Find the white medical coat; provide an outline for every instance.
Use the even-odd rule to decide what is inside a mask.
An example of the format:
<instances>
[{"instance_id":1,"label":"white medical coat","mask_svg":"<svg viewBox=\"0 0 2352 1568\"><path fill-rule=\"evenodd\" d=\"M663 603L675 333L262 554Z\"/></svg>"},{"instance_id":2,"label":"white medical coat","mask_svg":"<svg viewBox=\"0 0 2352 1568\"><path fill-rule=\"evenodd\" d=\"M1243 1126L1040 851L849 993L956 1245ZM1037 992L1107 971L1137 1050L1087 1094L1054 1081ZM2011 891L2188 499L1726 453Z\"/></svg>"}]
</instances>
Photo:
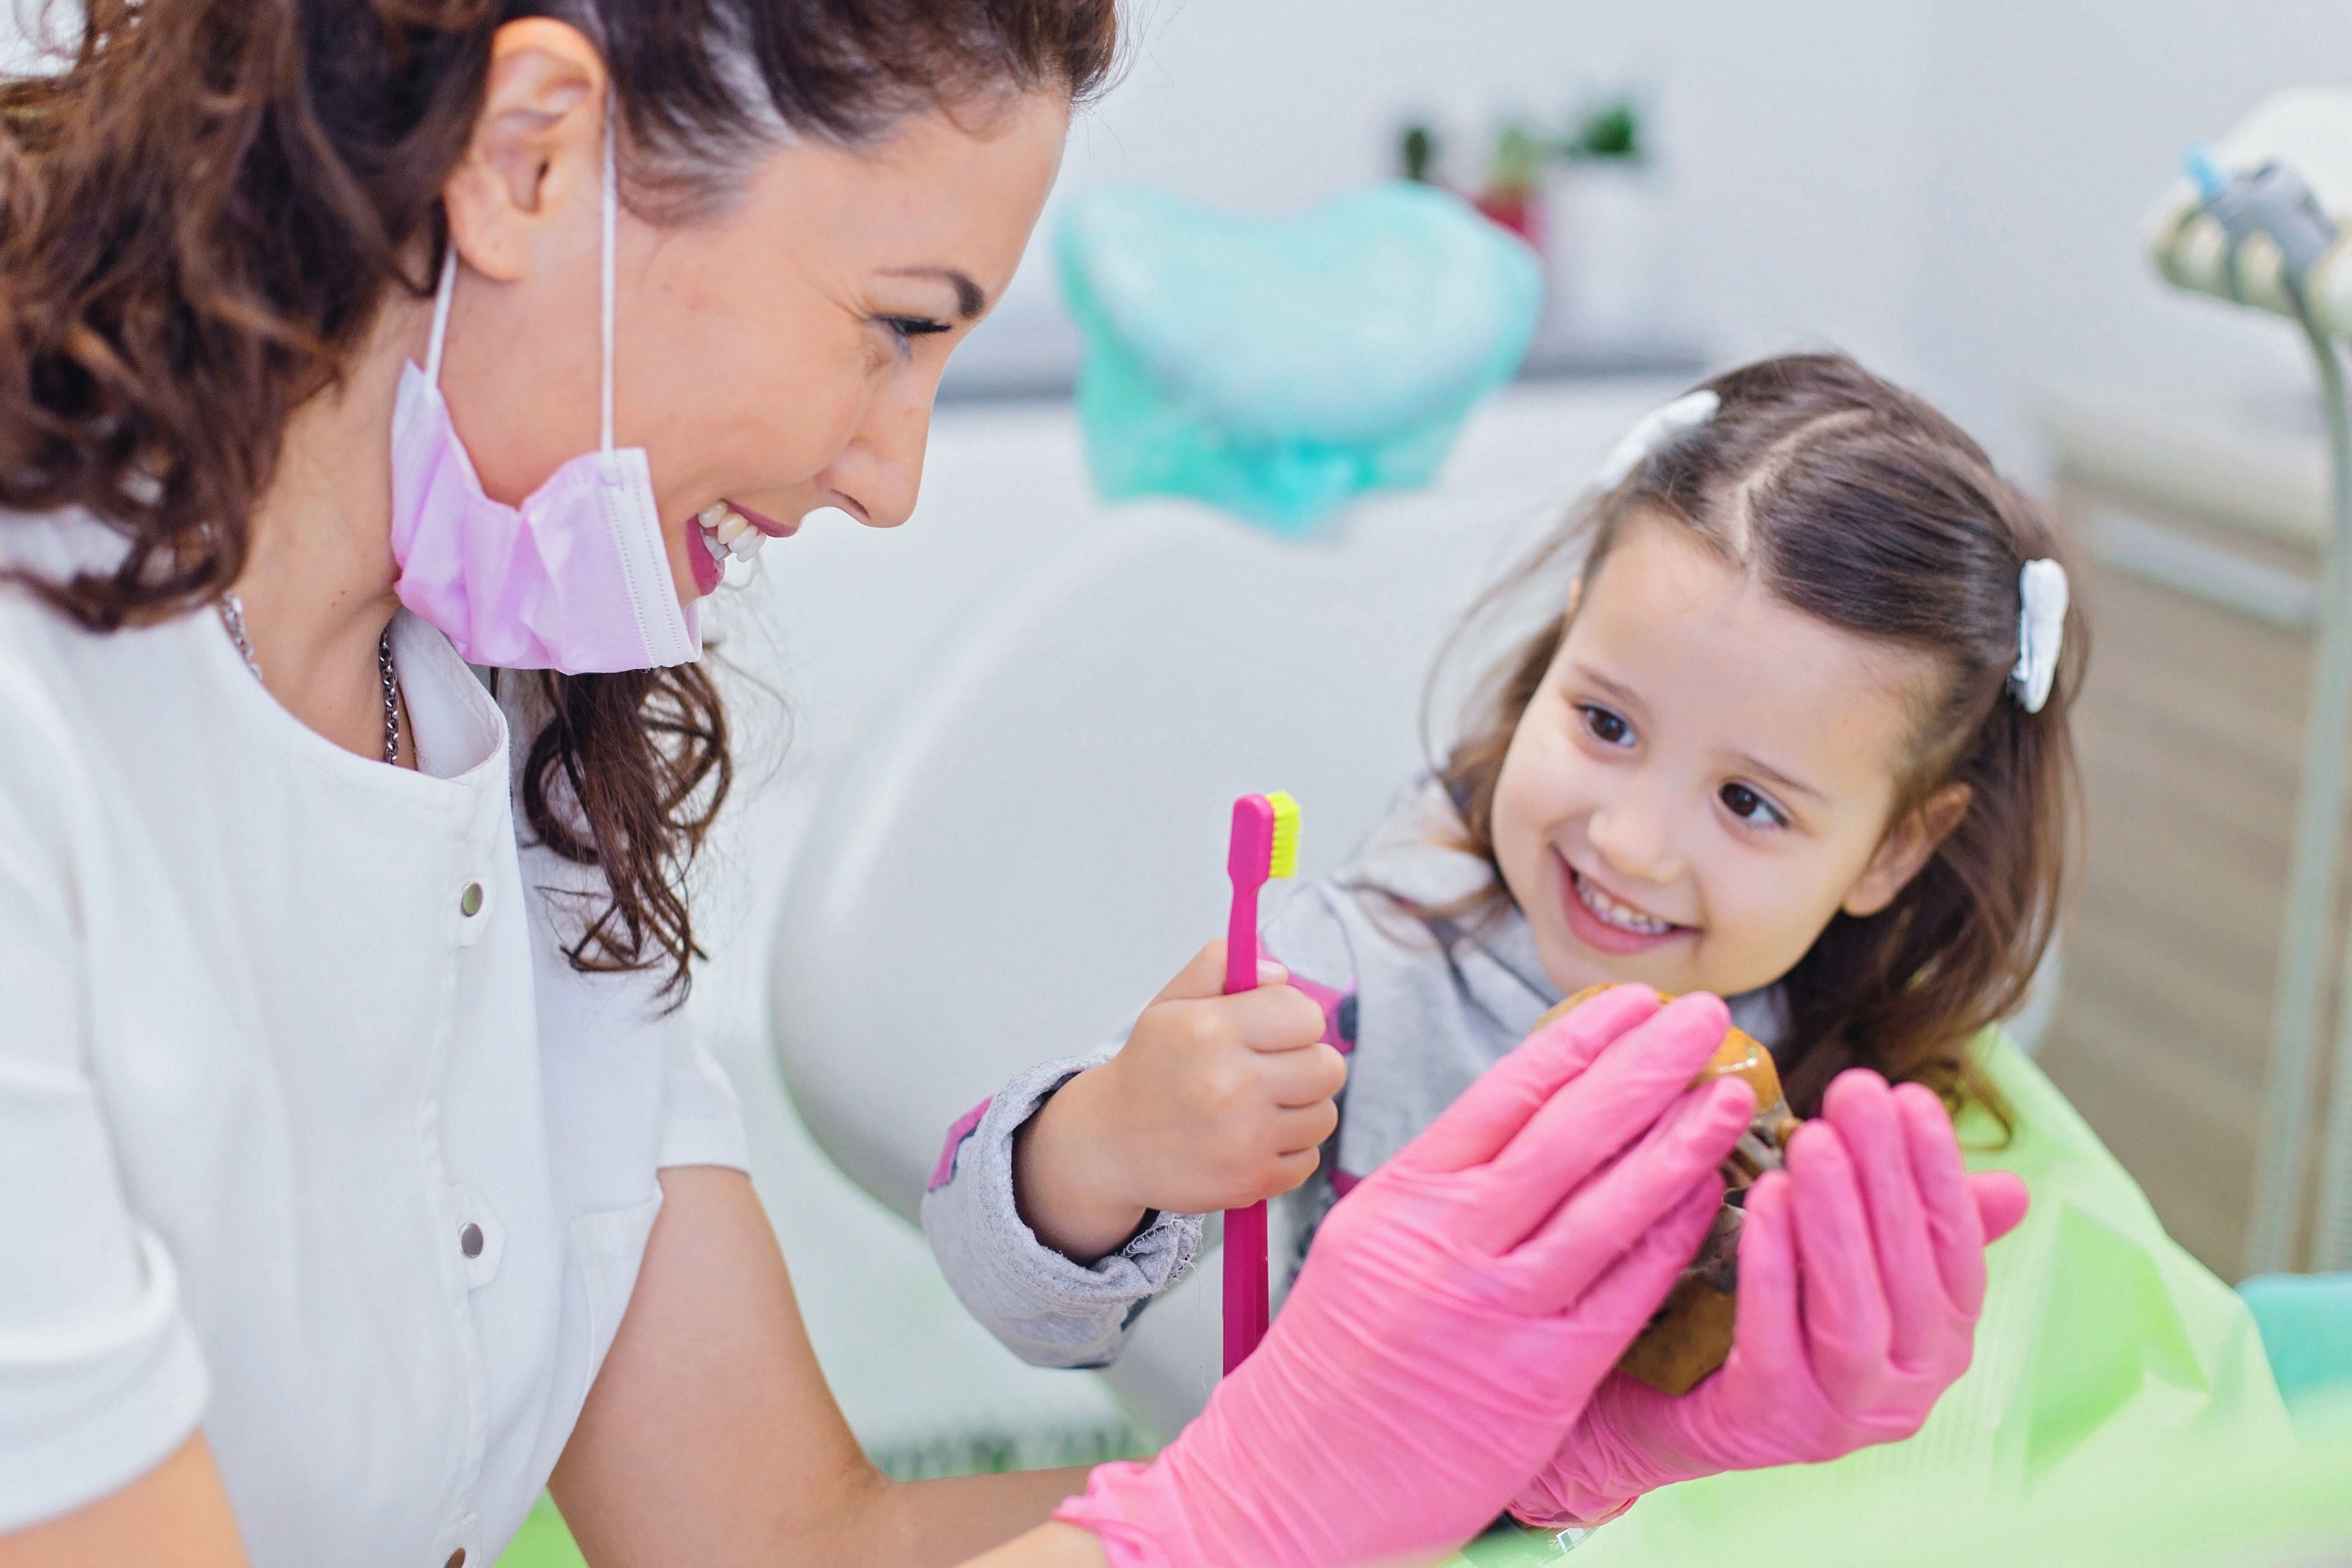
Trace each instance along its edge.
<instances>
[{"instance_id":1,"label":"white medical coat","mask_svg":"<svg viewBox=\"0 0 2352 1568\"><path fill-rule=\"evenodd\" d=\"M404 613L393 638L422 771L397 770L340 750L289 716L253 678L213 613L104 636L84 633L16 588L0 588L0 1532L72 1510L133 1480L203 1426L254 1564L488 1568L552 1469L627 1302L660 1200L655 1172L672 1164L745 1164L740 1107L678 1012L662 1013L656 975L584 976L558 949L597 878L517 840L507 717L437 631ZM121 548L85 520L0 518L0 562L55 574Z\"/></svg>"}]
</instances>

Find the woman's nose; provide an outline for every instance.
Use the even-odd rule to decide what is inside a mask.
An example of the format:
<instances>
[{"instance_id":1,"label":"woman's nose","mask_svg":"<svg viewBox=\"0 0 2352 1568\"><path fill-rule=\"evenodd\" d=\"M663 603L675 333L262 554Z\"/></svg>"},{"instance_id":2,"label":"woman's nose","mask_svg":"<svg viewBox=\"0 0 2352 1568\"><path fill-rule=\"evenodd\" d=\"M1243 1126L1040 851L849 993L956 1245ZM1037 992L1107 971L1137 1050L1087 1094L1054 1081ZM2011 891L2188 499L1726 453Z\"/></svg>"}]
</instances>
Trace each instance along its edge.
<instances>
[{"instance_id":1,"label":"woman's nose","mask_svg":"<svg viewBox=\"0 0 2352 1568\"><path fill-rule=\"evenodd\" d=\"M929 376L912 385L890 387L875 398L851 443L829 468L824 478L830 488L856 501L862 510L860 520L870 527L893 528L904 523L912 513L919 495L937 376Z\"/></svg>"}]
</instances>

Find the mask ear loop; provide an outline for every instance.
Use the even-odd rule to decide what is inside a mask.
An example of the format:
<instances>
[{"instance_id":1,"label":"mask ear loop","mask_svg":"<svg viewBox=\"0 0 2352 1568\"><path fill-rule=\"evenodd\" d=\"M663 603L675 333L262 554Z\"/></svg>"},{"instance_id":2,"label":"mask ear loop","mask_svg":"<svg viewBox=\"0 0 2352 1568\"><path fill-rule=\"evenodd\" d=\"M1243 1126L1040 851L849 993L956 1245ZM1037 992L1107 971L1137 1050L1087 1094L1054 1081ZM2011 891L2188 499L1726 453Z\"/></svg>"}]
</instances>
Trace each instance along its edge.
<instances>
[{"instance_id":1,"label":"mask ear loop","mask_svg":"<svg viewBox=\"0 0 2352 1568\"><path fill-rule=\"evenodd\" d=\"M600 452L610 454L614 442L614 377L616 268L617 189L615 153L615 113L608 106L603 178L601 224L601 321ZM444 262L436 288L425 374L427 384L437 387L457 275L457 257L453 238L445 245Z\"/></svg>"},{"instance_id":2,"label":"mask ear loop","mask_svg":"<svg viewBox=\"0 0 2352 1568\"><path fill-rule=\"evenodd\" d=\"M616 150L617 98L608 97L602 197L601 318L602 358L600 452L608 458L614 450L614 392L617 200Z\"/></svg>"},{"instance_id":3,"label":"mask ear loop","mask_svg":"<svg viewBox=\"0 0 2352 1568\"><path fill-rule=\"evenodd\" d=\"M425 373L426 383L436 389L453 297L457 264L457 256L453 237L445 241L445 258L436 289Z\"/></svg>"}]
</instances>

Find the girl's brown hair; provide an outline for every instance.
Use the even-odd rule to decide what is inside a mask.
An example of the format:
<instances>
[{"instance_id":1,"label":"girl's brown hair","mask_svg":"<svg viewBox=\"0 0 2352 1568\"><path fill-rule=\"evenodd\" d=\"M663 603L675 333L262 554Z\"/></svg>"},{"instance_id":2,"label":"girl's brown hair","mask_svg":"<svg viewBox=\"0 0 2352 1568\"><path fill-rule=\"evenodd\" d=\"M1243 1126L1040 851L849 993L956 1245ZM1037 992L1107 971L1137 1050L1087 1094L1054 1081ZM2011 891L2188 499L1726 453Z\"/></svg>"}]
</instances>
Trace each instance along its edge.
<instances>
[{"instance_id":1,"label":"girl's brown hair","mask_svg":"<svg viewBox=\"0 0 2352 1568\"><path fill-rule=\"evenodd\" d=\"M622 111L625 199L670 221L707 209L785 135L866 144L909 113L1043 89L1083 101L1103 88L1114 65L1118 0L88 0L61 8L78 20L49 74L0 81L0 507L26 513L82 508L127 542L116 570L55 581L7 574L98 632L171 618L217 599L245 565L250 514L269 482L289 412L336 381L390 289L429 295L443 238L439 193L464 154L485 90L493 33L505 21L539 14L571 21L604 45ZM724 710L708 671L690 666L650 672L541 678L548 724L526 739L523 800L530 829L566 858L601 867L611 899L568 949L580 969L669 968L669 991L682 997L696 949L683 882L731 780Z\"/></svg>"},{"instance_id":2,"label":"girl's brown hair","mask_svg":"<svg viewBox=\"0 0 2352 1568\"><path fill-rule=\"evenodd\" d=\"M1985 452L1934 408L1840 356L1804 354L1759 362L1707 382L1720 406L1706 423L1661 445L1624 481L1574 516L1522 574L1484 601L1473 620L1582 545L1581 575L1589 587L1635 521L1676 526L1792 606L1842 630L1930 656L1941 679L1922 695L1890 828L1949 783L1968 786L1967 811L1925 867L1884 911L1863 919L1839 913L1781 983L1789 1026L1775 1048L1792 1107L1811 1115L1836 1073L1854 1065L1932 1087L1956 1110L1973 1098L2006 1121L2008 1112L1967 1052L1970 1039L2021 1005L2059 917L2077 787L2067 717L2087 655L2082 614L2070 608L2056 682L2041 711L2028 714L2009 689L2019 650L2021 567L2032 558L2065 559L2061 541L2032 500L1999 477ZM1492 805L1504 756L1568 629L1562 613L1507 658L1440 774L1464 815L1470 849L1494 863ZM1497 868L1487 906L1507 900Z\"/></svg>"}]
</instances>

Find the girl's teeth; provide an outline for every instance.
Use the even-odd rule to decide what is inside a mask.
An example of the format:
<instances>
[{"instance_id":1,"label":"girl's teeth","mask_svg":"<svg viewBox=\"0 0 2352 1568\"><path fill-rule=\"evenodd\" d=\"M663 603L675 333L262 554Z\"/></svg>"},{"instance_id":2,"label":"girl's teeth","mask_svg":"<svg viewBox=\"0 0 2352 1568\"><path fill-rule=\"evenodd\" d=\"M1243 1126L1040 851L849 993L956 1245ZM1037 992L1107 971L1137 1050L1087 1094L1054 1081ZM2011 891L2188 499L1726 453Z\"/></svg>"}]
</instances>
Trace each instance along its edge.
<instances>
[{"instance_id":1,"label":"girl's teeth","mask_svg":"<svg viewBox=\"0 0 2352 1568\"><path fill-rule=\"evenodd\" d=\"M721 521L715 525L714 531L722 543L731 544L742 534L751 531L749 521L731 510L726 510Z\"/></svg>"},{"instance_id":2,"label":"girl's teeth","mask_svg":"<svg viewBox=\"0 0 2352 1568\"><path fill-rule=\"evenodd\" d=\"M723 566L730 558L730 553L727 546L721 544L710 531L704 530L698 534L700 542L715 561Z\"/></svg>"},{"instance_id":3,"label":"girl's teeth","mask_svg":"<svg viewBox=\"0 0 2352 1568\"><path fill-rule=\"evenodd\" d=\"M1646 915L1617 901L1601 890L1578 872L1574 877L1575 888L1579 898L1588 910L1609 924L1640 934L1662 934L1674 929L1673 923Z\"/></svg>"},{"instance_id":4,"label":"girl's teeth","mask_svg":"<svg viewBox=\"0 0 2352 1568\"><path fill-rule=\"evenodd\" d=\"M747 525L726 544L735 560L750 561L766 542L766 535ZM722 540L726 537L723 531L719 536Z\"/></svg>"},{"instance_id":5,"label":"girl's teeth","mask_svg":"<svg viewBox=\"0 0 2352 1568\"><path fill-rule=\"evenodd\" d=\"M705 529L716 529L730 514L730 509L722 502L714 502L698 514L698 521Z\"/></svg>"}]
</instances>

